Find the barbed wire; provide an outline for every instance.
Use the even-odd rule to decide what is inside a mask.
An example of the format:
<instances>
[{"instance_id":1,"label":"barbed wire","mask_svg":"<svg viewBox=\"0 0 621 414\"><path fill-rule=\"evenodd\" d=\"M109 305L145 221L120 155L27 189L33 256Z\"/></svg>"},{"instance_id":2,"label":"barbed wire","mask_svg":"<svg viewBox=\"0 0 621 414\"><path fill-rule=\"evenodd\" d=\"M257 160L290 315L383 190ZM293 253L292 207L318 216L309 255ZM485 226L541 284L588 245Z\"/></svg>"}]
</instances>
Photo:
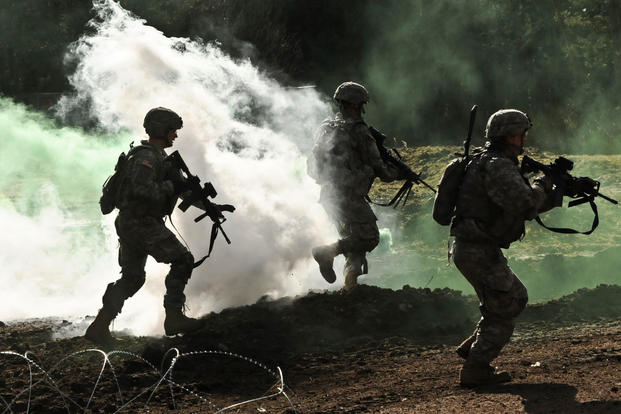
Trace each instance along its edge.
<instances>
[{"instance_id":1,"label":"barbed wire","mask_svg":"<svg viewBox=\"0 0 621 414\"><path fill-rule=\"evenodd\" d=\"M212 350L194 351L182 353L176 348L171 348L164 353L159 368L141 356L127 351L115 350L108 352L95 348L90 348L71 353L63 357L50 368L45 370L40 362L35 361L37 355L27 350L23 355L13 351L0 351L0 358L19 358L28 366L28 385L8 400L0 394L0 404L1 414L12 414L18 410L22 413L22 408L15 408L27 392L25 414L30 412L33 399L34 390L40 387L47 386L53 390L68 413L75 412L76 408L83 412L93 409L92 404L99 389L106 369L111 373L119 402L115 408L114 413L128 412L130 406L140 398L148 394L143 408L148 408L161 385L167 385L171 408L177 409L176 393L182 392L196 398L217 414L249 404L280 397L284 399L293 412L298 413L296 405L287 393L283 372L277 365L275 371L255 359L228 351ZM220 356L239 360L255 366L268 373L275 381L263 395L243 401L235 402L222 408L218 407L213 401L173 379L174 368L180 360L211 356ZM101 367L90 391L86 403L80 402L78 398L63 391L58 384L58 378L55 379L55 373L68 365L69 361L88 354L99 354L101 358ZM146 369L155 376L156 380L135 395L124 400L123 393L113 361L116 358L134 359L144 364ZM34 382L35 373L40 373L42 378ZM165 363L171 357L170 364Z\"/></svg>"}]
</instances>

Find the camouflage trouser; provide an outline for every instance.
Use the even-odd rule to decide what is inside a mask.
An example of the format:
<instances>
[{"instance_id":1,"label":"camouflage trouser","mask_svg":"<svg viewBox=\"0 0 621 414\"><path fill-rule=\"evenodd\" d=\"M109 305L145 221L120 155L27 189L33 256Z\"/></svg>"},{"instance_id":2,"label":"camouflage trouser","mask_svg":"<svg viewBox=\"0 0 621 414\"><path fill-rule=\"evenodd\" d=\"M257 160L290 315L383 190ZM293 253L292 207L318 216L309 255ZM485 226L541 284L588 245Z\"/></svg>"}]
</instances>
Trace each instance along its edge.
<instances>
[{"instance_id":1,"label":"camouflage trouser","mask_svg":"<svg viewBox=\"0 0 621 414\"><path fill-rule=\"evenodd\" d=\"M346 260L343 272L345 276L345 288L352 287L356 282L358 276L367 272L366 252L372 251L379 243L379 232L376 222L376 218L368 203L360 196L347 198L334 195L322 197L322 203L327 213L335 224L340 237L339 243Z\"/></svg>"},{"instance_id":2,"label":"camouflage trouser","mask_svg":"<svg viewBox=\"0 0 621 414\"><path fill-rule=\"evenodd\" d=\"M453 255L455 265L474 288L480 301L480 310L482 315L477 332L475 341L470 349L469 358L475 361L488 364L497 357L504 345L509 341L515 326L515 319L525 307L528 300L526 288L508 266L507 261L498 247L491 245L471 243L458 239L453 243Z\"/></svg>"},{"instance_id":3,"label":"camouflage trouser","mask_svg":"<svg viewBox=\"0 0 621 414\"><path fill-rule=\"evenodd\" d=\"M182 308L185 302L184 288L192 273L194 260L193 256L179 241L176 237L164 224L163 220L151 217L132 217L120 213L116 220L115 224L120 244L118 261L121 268L122 277L115 282L109 284L103 297L103 305L115 313L121 312L124 301L135 294L143 285L145 281L145 267L147 256L151 256L158 262L171 264L170 270L165 279L166 293L164 297L164 308Z\"/></svg>"},{"instance_id":4,"label":"camouflage trouser","mask_svg":"<svg viewBox=\"0 0 621 414\"><path fill-rule=\"evenodd\" d=\"M345 279L346 288L356 284L357 276L368 273L368 267L366 259L366 252L373 250L379 244L379 231L375 221L368 223L345 223L341 222L337 223L337 229L341 238L339 242L346 259L343 272Z\"/></svg>"}]
</instances>

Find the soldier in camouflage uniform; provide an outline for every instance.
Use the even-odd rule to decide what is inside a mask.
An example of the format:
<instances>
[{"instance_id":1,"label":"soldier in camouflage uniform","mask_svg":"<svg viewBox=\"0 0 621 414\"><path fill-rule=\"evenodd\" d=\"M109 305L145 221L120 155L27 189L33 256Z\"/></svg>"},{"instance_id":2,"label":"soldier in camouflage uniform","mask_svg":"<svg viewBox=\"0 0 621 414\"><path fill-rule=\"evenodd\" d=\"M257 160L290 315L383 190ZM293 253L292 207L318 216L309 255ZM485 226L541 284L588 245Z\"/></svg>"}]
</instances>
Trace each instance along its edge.
<instances>
[{"instance_id":1,"label":"soldier in camouflage uniform","mask_svg":"<svg viewBox=\"0 0 621 414\"><path fill-rule=\"evenodd\" d=\"M374 139L362 117L364 105L369 99L369 94L362 85L352 82L345 82L336 89L334 98L340 110L333 119L328 119L323 122L317 132L312 153L308 163L308 173L321 185L320 202L329 216L335 224L341 239L332 244L316 247L312 250L312 255L319 265L321 274L327 282L332 283L337 279L333 267L333 259L342 253L346 259L343 273L345 277L344 291L348 291L356 286L358 276L367 273L366 253L371 251L379 244L379 231L376 223L377 219L366 200L366 196L377 176L383 181L391 181L404 178L396 168L382 160Z\"/></svg>"},{"instance_id":2,"label":"soldier in camouflage uniform","mask_svg":"<svg viewBox=\"0 0 621 414\"><path fill-rule=\"evenodd\" d=\"M166 293L164 297L165 318L164 327L167 336L196 330L200 325L199 321L182 314L185 301L184 289L191 275L194 264L194 257L188 250L164 224L164 217L171 213L179 197L188 191L188 183L179 170L166 160L165 148L172 146L183 123L181 117L169 109L159 107L151 110L146 114L143 125L149 138L129 151L125 178L121 186L118 204L119 212L115 224L120 243L118 260L121 267L121 278L108 285L102 299L103 305L95 319L86 331L85 337L97 343L104 343L112 340L109 328L110 323L121 311L125 300L134 295L144 285L146 260L149 255L159 262L171 264L170 270L165 279ZM233 211L233 206L223 205L220 210Z\"/></svg>"},{"instance_id":3,"label":"soldier in camouflage uniform","mask_svg":"<svg viewBox=\"0 0 621 414\"><path fill-rule=\"evenodd\" d=\"M516 318L526 306L528 299L526 288L509 267L501 249L522 238L525 231L524 222L553 207L555 196L550 178L542 177L535 179L532 185L519 173L517 155L523 153L524 140L532 124L526 114L517 110L507 109L496 112L489 118L486 129L486 146L474 152L460 189L456 207L456 215L451 226L451 235L455 236L453 255L455 265L474 288L480 301L481 318L473 334L458 347L457 353L466 360L460 372L460 383L464 386L472 386L509 381L511 377L505 372L497 372L490 364L498 355L513 333Z\"/></svg>"}]
</instances>

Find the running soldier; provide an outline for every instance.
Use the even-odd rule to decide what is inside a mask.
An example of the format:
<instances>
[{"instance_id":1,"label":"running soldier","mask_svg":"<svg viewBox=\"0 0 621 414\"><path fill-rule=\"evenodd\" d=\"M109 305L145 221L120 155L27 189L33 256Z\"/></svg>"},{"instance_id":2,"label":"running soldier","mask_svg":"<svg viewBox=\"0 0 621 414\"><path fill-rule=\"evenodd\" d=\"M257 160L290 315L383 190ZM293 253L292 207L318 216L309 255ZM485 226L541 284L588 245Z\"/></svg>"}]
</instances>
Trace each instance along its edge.
<instances>
[{"instance_id":1,"label":"running soldier","mask_svg":"<svg viewBox=\"0 0 621 414\"><path fill-rule=\"evenodd\" d=\"M336 275L333 269L333 259L342 253L346 259L343 273L345 278L343 290L348 292L357 285L357 277L367 273L366 253L371 251L379 244L379 231L376 223L377 219L366 199L368 193L376 177L386 182L406 178L394 165L386 163L381 157L375 141L362 117L364 106L369 100L369 94L364 86L353 82L345 82L338 86L334 94L339 110L334 119L325 120L316 133L314 146L308 164L308 172L321 187L320 202L335 225L341 239L332 244L312 248L312 255L319 265L321 274L328 283L335 283Z\"/></svg>"},{"instance_id":2,"label":"running soldier","mask_svg":"<svg viewBox=\"0 0 621 414\"><path fill-rule=\"evenodd\" d=\"M460 188L451 233L455 238L452 252L455 265L474 288L480 301L481 318L473 334L458 347L457 353L466 360L460 372L460 382L462 386L472 386L510 381L512 377L506 372L497 372L490 364L498 355L513 333L516 318L526 306L528 299L526 288L509 267L500 248L509 248L511 243L522 238L525 232L525 220L531 220L541 213L557 206L559 198L555 194L551 180L544 176L535 179L532 185L519 173L517 156L523 153L524 143L532 123L525 113L512 109L504 109L492 114L487 123L485 148L474 152Z\"/></svg>"},{"instance_id":3,"label":"running soldier","mask_svg":"<svg viewBox=\"0 0 621 414\"><path fill-rule=\"evenodd\" d=\"M170 109L160 107L149 110L145 117L143 125L149 138L129 150L125 176L120 187L118 199L116 206L119 210L115 223L120 245L118 258L122 276L115 282L109 284L103 296L103 306L85 333L86 338L97 343L106 343L113 339L109 330L110 323L121 311L125 300L134 295L145 283L145 263L149 255L159 262L171 264L170 270L165 279L166 293L164 297L165 318L164 327L166 335L191 332L199 328L201 324L199 320L185 316L183 312L185 301L184 289L191 275L194 265L194 257L188 250L164 224L164 217L171 214L179 197L188 193L188 182L179 169L166 160L165 148L171 147L177 137L177 130L183 127L182 118ZM220 205L220 211L234 211L233 205Z\"/></svg>"}]
</instances>

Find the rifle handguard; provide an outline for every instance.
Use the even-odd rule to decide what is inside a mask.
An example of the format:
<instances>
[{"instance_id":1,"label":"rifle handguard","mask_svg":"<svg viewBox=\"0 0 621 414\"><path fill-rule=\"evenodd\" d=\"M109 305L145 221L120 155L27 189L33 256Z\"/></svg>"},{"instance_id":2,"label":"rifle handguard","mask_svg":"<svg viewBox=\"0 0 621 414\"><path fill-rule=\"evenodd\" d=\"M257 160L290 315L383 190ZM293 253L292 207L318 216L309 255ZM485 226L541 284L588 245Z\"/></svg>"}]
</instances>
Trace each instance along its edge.
<instances>
[{"instance_id":1,"label":"rifle handguard","mask_svg":"<svg viewBox=\"0 0 621 414\"><path fill-rule=\"evenodd\" d=\"M184 199L183 199L181 203L178 206L179 209L184 212L192 205L195 200L195 198L193 197L188 197Z\"/></svg>"}]
</instances>

